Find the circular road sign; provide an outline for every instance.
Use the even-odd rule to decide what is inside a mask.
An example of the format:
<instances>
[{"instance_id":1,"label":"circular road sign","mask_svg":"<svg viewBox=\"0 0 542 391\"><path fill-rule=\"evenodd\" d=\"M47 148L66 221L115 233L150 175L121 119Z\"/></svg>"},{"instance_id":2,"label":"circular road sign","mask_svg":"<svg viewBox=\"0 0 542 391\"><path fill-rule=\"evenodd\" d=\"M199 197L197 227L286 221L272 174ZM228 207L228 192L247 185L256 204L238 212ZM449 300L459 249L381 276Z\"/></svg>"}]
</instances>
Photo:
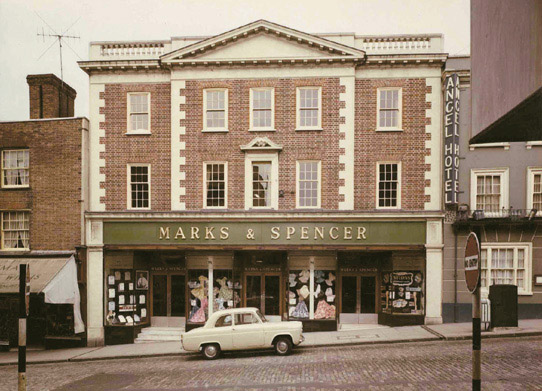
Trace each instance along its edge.
<instances>
[{"instance_id":1,"label":"circular road sign","mask_svg":"<svg viewBox=\"0 0 542 391\"><path fill-rule=\"evenodd\" d=\"M465 278L468 290L473 294L478 286L480 274L480 257L479 242L477 237L475 233L471 232L468 237L465 249L464 267L465 271Z\"/></svg>"}]
</instances>

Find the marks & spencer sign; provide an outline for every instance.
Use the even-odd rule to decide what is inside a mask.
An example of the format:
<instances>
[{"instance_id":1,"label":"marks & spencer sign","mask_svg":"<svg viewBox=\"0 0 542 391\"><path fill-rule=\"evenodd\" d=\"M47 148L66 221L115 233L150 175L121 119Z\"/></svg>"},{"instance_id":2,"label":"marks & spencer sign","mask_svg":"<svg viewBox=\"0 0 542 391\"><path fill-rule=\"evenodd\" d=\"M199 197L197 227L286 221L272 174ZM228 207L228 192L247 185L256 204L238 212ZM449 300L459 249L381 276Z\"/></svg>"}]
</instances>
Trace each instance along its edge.
<instances>
[{"instance_id":1,"label":"marks & spencer sign","mask_svg":"<svg viewBox=\"0 0 542 391\"><path fill-rule=\"evenodd\" d=\"M354 245L389 244L425 244L425 222L290 222L108 222L104 222L104 244L117 245L221 245Z\"/></svg>"}]
</instances>

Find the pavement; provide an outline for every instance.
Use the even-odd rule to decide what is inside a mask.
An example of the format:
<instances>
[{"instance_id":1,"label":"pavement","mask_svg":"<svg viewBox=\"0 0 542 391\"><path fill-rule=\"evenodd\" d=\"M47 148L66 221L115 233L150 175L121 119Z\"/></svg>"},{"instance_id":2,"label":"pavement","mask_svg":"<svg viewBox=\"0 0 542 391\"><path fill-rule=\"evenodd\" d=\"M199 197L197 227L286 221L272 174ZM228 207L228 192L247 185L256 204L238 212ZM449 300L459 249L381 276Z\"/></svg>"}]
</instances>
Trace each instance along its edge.
<instances>
[{"instance_id":1,"label":"pavement","mask_svg":"<svg viewBox=\"0 0 542 391\"><path fill-rule=\"evenodd\" d=\"M331 332L318 332L304 333L305 340L298 348L304 349L331 346L400 343L447 340L466 340L472 338L472 323L450 323L435 325L392 327L377 325L343 325L339 331ZM112 359L169 356L192 354L183 350L180 342L164 342L118 345L51 350L35 349L28 348L27 353L27 364L64 362L75 362ZM542 335L542 319L531 319L527 320L519 320L519 327L494 329L490 331L482 331L482 338L498 338ZM0 352L0 366L17 364L18 353L16 348L6 352Z\"/></svg>"}]
</instances>

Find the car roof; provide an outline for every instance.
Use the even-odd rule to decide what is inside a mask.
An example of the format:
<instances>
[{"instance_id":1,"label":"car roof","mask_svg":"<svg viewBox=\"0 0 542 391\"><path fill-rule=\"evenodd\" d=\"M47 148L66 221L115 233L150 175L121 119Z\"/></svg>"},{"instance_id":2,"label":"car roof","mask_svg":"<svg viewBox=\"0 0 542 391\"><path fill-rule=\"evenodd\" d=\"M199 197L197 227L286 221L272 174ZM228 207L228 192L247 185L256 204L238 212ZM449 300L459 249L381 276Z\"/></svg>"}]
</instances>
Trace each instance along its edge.
<instances>
[{"instance_id":1,"label":"car roof","mask_svg":"<svg viewBox=\"0 0 542 391\"><path fill-rule=\"evenodd\" d=\"M207 322L212 321L214 322L219 317L223 315L233 314L238 313L250 311L250 312L254 312L258 311L258 309L254 307L245 307L241 308L236 308L221 310L215 311L209 318Z\"/></svg>"}]
</instances>

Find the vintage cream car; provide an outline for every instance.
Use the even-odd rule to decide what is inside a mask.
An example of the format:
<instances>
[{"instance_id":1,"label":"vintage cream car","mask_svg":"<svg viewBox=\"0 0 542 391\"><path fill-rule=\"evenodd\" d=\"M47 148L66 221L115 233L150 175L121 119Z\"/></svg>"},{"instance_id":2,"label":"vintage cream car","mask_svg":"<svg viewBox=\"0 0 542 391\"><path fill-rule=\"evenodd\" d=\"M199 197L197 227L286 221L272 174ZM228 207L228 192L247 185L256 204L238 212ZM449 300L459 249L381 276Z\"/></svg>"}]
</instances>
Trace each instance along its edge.
<instances>
[{"instance_id":1,"label":"vintage cream car","mask_svg":"<svg viewBox=\"0 0 542 391\"><path fill-rule=\"evenodd\" d=\"M302 323L297 321L285 322L268 322L257 308L236 308L238 309L221 310L213 313L203 327L195 329L183 334L181 338L183 349L187 351L201 351L204 357L208 359L214 359L218 357L221 351L254 349L273 348L278 355L289 355L294 345L298 345L305 340L302 334Z\"/></svg>"}]
</instances>

